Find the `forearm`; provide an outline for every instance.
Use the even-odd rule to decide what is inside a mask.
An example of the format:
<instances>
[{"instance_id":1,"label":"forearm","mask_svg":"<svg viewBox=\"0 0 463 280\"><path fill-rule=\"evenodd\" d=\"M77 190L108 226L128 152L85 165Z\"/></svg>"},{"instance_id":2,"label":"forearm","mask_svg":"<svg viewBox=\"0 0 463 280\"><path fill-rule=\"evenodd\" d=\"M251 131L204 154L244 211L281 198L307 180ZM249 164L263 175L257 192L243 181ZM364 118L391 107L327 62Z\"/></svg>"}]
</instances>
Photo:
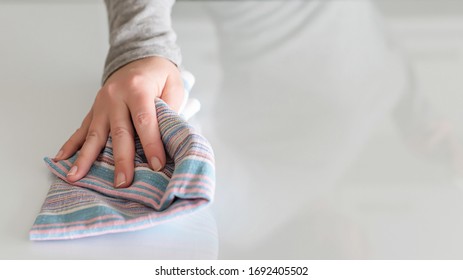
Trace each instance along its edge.
<instances>
[{"instance_id":1,"label":"forearm","mask_svg":"<svg viewBox=\"0 0 463 280\"><path fill-rule=\"evenodd\" d=\"M176 34L172 28L171 19L171 10L175 0L105 0L108 16L109 30L110 34L109 38L110 48L106 60L102 81L104 83L109 76L115 71L128 63L141 58L153 56L160 56L168 59L178 66L181 64L181 54L180 49L176 43Z\"/></svg>"}]
</instances>

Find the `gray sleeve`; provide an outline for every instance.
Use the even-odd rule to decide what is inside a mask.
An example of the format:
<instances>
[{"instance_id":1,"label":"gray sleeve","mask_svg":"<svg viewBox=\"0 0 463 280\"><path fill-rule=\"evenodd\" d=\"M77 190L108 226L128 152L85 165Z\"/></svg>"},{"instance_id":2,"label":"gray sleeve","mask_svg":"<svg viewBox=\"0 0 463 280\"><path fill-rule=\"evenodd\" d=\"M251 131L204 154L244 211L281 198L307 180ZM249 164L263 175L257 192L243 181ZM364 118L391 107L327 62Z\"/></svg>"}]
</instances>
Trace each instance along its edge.
<instances>
[{"instance_id":1,"label":"gray sleeve","mask_svg":"<svg viewBox=\"0 0 463 280\"><path fill-rule=\"evenodd\" d=\"M103 84L109 76L115 71L126 64L138 59L146 57L157 56L163 57L168 59L178 66L181 64L181 54L180 49L176 43L176 35L172 27L171 20L171 11L175 0L105 0L108 15L110 48L106 60L102 80Z\"/></svg>"}]
</instances>

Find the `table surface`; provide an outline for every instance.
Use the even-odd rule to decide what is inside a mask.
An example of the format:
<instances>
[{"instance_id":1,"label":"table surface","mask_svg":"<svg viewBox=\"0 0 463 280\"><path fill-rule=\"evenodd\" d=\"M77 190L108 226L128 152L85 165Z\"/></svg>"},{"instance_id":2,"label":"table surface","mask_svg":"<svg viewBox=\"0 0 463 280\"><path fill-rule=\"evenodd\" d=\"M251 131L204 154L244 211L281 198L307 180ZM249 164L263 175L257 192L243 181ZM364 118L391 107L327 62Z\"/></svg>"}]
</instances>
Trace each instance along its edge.
<instances>
[{"instance_id":1,"label":"table surface","mask_svg":"<svg viewBox=\"0 0 463 280\"><path fill-rule=\"evenodd\" d=\"M202 102L202 110L192 121L212 143L217 157L217 192L213 206L197 213L147 230L58 242L30 242L28 232L39 210L53 179L42 160L44 156L53 155L78 126L89 108L98 89L107 47L107 27L103 3L56 3L0 3L1 64L0 69L0 105L2 202L0 206L0 259L268 259L356 259L361 258L384 259L462 258L463 213L463 195L459 180L461 172L459 130L462 100L463 41L460 36L463 24L459 19L400 18L388 19L392 36L404 51L401 59L391 53L382 40L384 35L360 22L372 20L371 7L351 4L323 8L320 16L312 16L311 27L292 33L292 37L281 37L291 26L276 27L274 23L264 20L252 25L242 34L232 28L240 27L241 21L214 23L209 14L225 17L232 9L225 4L178 2L174 10L173 16L186 67L196 75L197 83L192 94ZM438 113L425 113L424 121L416 121L422 113L415 103L405 102L406 110L393 111L410 89L410 77L400 59L407 60L415 78L412 90L427 100ZM354 10L361 13L346 24L330 23L337 13L351 14ZM266 38L259 29L274 26L275 33ZM442 155L427 151L426 144L444 150ZM341 32L345 26L360 29L352 33ZM250 13L242 16L244 21L255 16ZM261 11L273 10L270 2ZM453 124L454 131L450 129L442 121ZM307 7L314 15L318 7ZM362 44L358 45L356 35L361 37ZM296 19L287 22L299 26Z\"/></svg>"}]
</instances>

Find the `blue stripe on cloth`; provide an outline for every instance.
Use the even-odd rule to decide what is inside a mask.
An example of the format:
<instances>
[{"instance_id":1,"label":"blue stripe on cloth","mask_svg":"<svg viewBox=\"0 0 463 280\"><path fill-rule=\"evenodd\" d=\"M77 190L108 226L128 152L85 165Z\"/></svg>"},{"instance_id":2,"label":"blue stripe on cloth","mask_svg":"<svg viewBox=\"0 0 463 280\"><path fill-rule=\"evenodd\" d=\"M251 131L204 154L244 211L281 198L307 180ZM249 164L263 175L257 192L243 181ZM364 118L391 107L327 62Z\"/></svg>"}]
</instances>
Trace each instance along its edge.
<instances>
[{"instance_id":1,"label":"blue stripe on cloth","mask_svg":"<svg viewBox=\"0 0 463 280\"><path fill-rule=\"evenodd\" d=\"M113 188L114 172L114 164L111 139L109 138L105 147L85 177L74 183L66 182L66 174L77 157L77 153L67 160L55 162L49 158L44 159L49 168L58 178L51 186L40 211L30 231L30 240L50 240L71 239L111 233L137 230L150 227L193 212L209 204L213 198L215 186L215 172L213 151L207 140L196 132L188 123L161 100L156 99L156 107L161 135L167 153L168 161L164 169L159 172L155 172L149 169L139 138L135 137L136 150L134 179L130 188L118 189Z\"/></svg>"}]
</instances>

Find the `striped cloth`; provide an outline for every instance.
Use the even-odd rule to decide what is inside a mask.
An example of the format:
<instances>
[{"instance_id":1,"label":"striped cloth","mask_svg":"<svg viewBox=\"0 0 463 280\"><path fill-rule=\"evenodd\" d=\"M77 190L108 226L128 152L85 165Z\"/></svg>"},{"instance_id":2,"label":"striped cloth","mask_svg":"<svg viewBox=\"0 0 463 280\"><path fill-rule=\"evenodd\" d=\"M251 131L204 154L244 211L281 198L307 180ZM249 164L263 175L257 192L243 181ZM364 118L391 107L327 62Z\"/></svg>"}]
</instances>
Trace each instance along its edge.
<instances>
[{"instance_id":1,"label":"striped cloth","mask_svg":"<svg viewBox=\"0 0 463 280\"><path fill-rule=\"evenodd\" d=\"M196 132L185 120L172 110L161 100L156 99L156 107L160 131L167 155L167 162L165 168L159 172L152 171L148 165L139 138L135 136L136 151L134 180L129 188L117 189L113 188L114 166L111 137L109 138L104 149L85 177L74 183L66 182L66 175L76 158L77 154L66 160L55 162L47 157L45 161L50 169L58 178L51 186L41 210L29 234L31 240L49 240L72 239L118 232L132 231L147 228L193 212L207 205L212 201L215 185L215 172L213 151L207 140Z\"/></svg>"}]
</instances>

